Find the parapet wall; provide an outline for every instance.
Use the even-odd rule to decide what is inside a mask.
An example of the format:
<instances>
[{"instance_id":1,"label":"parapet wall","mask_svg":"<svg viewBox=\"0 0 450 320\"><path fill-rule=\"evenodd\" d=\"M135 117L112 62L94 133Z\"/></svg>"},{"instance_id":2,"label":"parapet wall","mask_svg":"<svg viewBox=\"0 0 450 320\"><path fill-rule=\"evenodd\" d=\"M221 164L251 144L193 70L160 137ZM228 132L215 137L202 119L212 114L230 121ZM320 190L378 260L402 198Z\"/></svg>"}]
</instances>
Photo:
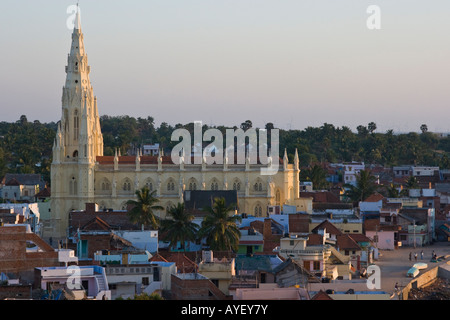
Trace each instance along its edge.
<instances>
[{"instance_id":1,"label":"parapet wall","mask_svg":"<svg viewBox=\"0 0 450 320\"><path fill-rule=\"evenodd\" d=\"M400 300L408 300L409 292L413 289L417 289L431 284L438 278L450 279L450 265L448 264L449 260L447 263L443 263L425 272L409 282L403 289L400 296ZM450 256L446 256L445 259L447 260Z\"/></svg>"}]
</instances>

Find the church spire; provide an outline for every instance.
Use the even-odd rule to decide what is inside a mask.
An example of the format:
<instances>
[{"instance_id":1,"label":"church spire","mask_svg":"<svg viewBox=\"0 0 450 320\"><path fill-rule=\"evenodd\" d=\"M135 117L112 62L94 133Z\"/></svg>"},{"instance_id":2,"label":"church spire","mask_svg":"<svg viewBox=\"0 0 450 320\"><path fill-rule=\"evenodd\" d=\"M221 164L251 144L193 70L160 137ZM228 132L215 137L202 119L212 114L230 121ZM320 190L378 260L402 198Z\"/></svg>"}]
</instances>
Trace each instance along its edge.
<instances>
[{"instance_id":1,"label":"church spire","mask_svg":"<svg viewBox=\"0 0 450 320\"><path fill-rule=\"evenodd\" d=\"M77 4L77 8L71 40L70 52L68 56L66 68L66 81L63 88L62 107L62 116L63 132L67 156L74 157L74 155L79 155L90 161L103 154L103 140L101 132L97 104L97 100L94 94L90 79L90 68L84 44L84 36L81 30L81 20L80 9Z\"/></svg>"},{"instance_id":2,"label":"church spire","mask_svg":"<svg viewBox=\"0 0 450 320\"><path fill-rule=\"evenodd\" d=\"M81 23L80 12L79 7L77 2L77 11L75 19L74 28L74 32L76 28L77 31L78 29L80 33L81 31Z\"/></svg>"}]
</instances>

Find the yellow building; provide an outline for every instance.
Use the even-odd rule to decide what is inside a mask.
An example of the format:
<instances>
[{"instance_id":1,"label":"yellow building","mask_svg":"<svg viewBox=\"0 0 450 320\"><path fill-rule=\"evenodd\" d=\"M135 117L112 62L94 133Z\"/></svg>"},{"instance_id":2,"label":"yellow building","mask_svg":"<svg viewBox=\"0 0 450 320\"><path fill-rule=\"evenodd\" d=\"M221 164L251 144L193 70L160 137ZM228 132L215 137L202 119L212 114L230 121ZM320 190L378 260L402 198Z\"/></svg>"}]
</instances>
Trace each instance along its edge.
<instances>
[{"instance_id":1,"label":"yellow building","mask_svg":"<svg viewBox=\"0 0 450 320\"><path fill-rule=\"evenodd\" d=\"M204 162L200 164L174 163L168 155L146 156L138 152L136 156L123 156L118 153L113 156L103 156L103 139L101 131L96 97L93 92L89 77L91 71L85 50L79 14L77 14L66 69L66 82L63 88L62 99L62 114L53 148L53 161L51 167L51 219L47 221L44 236L58 238L67 237L68 217L69 211L85 209L85 203L96 203L102 208L124 210L126 201L135 197L135 191L145 186L152 190L156 190L161 205L165 208L183 201L183 191L188 190L236 190L239 198L239 212L260 216L266 216L268 206L293 205L300 211L311 212L312 206L311 198L299 198L299 163L296 151L294 163L289 164L286 152L279 162L279 170L274 175L261 175L261 168L268 166L258 163L233 164L226 161L222 164L208 164ZM158 213L161 218L165 217L166 209Z\"/></svg>"}]
</instances>

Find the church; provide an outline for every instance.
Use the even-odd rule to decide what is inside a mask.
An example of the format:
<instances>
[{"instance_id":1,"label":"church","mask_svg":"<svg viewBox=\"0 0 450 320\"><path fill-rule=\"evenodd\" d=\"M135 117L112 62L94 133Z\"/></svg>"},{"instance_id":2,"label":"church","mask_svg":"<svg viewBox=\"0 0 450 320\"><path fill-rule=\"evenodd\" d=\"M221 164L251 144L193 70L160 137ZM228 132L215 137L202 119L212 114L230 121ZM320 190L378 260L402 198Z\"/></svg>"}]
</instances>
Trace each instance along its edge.
<instances>
[{"instance_id":1,"label":"church","mask_svg":"<svg viewBox=\"0 0 450 320\"><path fill-rule=\"evenodd\" d=\"M238 214L244 213L262 217L268 216L268 207L288 205L294 206L297 211L312 212L312 200L308 198L300 198L299 163L297 151L294 160L290 165L286 152L279 162L279 169L275 175L261 175L262 164L251 164L247 161L243 164L230 163L226 161L222 164L194 164L174 163L170 156L158 155L144 155L139 151L134 156L122 155L118 152L113 156L103 156L103 140L97 102L89 76L91 70L86 53L80 19L79 11L75 19L70 51L65 69L66 79L62 94L62 110L53 147L53 159L51 167L51 214L49 234L55 239L67 237L69 212L84 209L87 203L95 203L102 209L125 210L127 201L135 198L135 191L145 186L155 192L160 204L164 209L183 201L183 193L188 190L236 190L239 201ZM165 218L166 210L157 213L160 218Z\"/></svg>"}]
</instances>

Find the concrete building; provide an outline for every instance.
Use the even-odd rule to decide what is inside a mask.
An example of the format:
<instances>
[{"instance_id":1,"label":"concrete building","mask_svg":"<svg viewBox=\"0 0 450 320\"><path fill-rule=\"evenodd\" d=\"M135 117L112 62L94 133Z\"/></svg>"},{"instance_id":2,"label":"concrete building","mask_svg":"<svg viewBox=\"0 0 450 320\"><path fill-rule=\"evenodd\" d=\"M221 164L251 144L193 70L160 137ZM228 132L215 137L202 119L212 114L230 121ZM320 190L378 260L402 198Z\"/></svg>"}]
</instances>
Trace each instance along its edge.
<instances>
[{"instance_id":1,"label":"concrete building","mask_svg":"<svg viewBox=\"0 0 450 320\"><path fill-rule=\"evenodd\" d=\"M84 292L86 299L93 300L111 300L111 294L106 276L105 269L99 266L71 266L67 267L35 267L34 282L35 288L39 288L48 291L54 289L55 285L59 288L63 288L66 290L79 290Z\"/></svg>"},{"instance_id":2,"label":"concrete building","mask_svg":"<svg viewBox=\"0 0 450 320\"><path fill-rule=\"evenodd\" d=\"M202 254L202 260L198 266L198 272L212 281L225 295L229 295L229 288L232 278L236 275L235 264L235 258L226 259L228 258L218 259L213 257L213 251L203 251Z\"/></svg>"},{"instance_id":3,"label":"concrete building","mask_svg":"<svg viewBox=\"0 0 450 320\"><path fill-rule=\"evenodd\" d=\"M105 266L105 271L111 294L111 299L124 298L122 299L133 298L135 294L138 295L144 293L151 294L155 292L161 295L163 288L163 284L161 274L162 267L156 264L136 264L132 265L124 264L109 264Z\"/></svg>"}]
</instances>

